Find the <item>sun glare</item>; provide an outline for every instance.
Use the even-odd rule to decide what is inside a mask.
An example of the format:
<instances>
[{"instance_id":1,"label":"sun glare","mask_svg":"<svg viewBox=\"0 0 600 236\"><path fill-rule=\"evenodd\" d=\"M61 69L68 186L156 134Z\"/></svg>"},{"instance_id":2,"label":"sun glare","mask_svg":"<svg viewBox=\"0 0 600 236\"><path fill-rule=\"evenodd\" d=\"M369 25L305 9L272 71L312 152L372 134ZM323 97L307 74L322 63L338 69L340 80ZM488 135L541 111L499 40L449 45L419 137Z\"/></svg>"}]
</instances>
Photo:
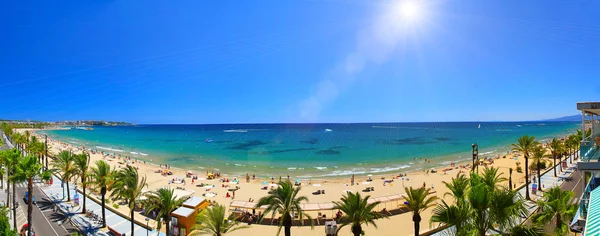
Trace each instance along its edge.
<instances>
[{"instance_id":1,"label":"sun glare","mask_svg":"<svg viewBox=\"0 0 600 236\"><path fill-rule=\"evenodd\" d=\"M412 22L420 20L423 16L423 10L421 5L415 0L407 0L403 1L399 1L397 4L396 9L396 14L405 22Z\"/></svg>"}]
</instances>

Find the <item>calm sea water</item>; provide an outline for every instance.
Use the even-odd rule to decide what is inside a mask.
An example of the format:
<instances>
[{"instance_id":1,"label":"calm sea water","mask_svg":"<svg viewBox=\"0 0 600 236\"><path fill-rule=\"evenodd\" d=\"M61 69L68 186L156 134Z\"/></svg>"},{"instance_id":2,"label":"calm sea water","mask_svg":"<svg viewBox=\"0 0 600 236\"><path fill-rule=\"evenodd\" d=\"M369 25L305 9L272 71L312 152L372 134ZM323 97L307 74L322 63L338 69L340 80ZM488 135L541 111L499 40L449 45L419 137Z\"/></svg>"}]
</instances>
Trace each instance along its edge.
<instances>
[{"instance_id":1,"label":"calm sea water","mask_svg":"<svg viewBox=\"0 0 600 236\"><path fill-rule=\"evenodd\" d=\"M252 124L196 125L148 125L113 127L94 127L93 131L79 130L62 130L44 131L50 136L61 141L111 153L119 154L159 164L169 163L174 167L202 171L217 169L233 175L245 175L245 173L255 173L259 176L268 176L289 175L302 178L320 178L358 174L393 172L397 173L447 164L452 161L470 160L471 143L479 143L481 156L502 154L510 149L510 144L515 142L520 135L532 135L539 139L562 136L579 128L579 122L491 122L483 123L455 122L453 123L400 123L324 124ZM419 158L430 159L430 163L419 160Z\"/></svg>"}]
</instances>

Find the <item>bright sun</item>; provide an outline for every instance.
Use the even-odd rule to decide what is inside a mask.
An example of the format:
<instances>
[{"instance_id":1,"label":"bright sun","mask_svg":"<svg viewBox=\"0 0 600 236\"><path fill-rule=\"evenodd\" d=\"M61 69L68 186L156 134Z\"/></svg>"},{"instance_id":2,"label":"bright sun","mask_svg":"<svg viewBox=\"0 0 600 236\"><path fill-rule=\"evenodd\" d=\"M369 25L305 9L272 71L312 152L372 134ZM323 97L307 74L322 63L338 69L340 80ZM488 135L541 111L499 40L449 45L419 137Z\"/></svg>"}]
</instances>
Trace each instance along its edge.
<instances>
[{"instance_id":1,"label":"bright sun","mask_svg":"<svg viewBox=\"0 0 600 236\"><path fill-rule=\"evenodd\" d=\"M400 16L406 21L417 21L421 17L422 11L421 7L416 1L412 0L408 0L406 1L401 1L398 7L400 9L397 9Z\"/></svg>"}]
</instances>

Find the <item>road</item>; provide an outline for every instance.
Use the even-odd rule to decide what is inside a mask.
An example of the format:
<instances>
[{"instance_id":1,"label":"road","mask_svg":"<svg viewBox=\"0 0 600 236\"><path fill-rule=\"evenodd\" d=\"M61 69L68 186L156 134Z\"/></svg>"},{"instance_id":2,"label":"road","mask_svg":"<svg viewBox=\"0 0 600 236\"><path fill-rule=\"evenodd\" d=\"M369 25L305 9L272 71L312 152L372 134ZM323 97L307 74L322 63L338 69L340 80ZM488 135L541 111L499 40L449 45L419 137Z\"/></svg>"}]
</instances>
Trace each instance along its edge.
<instances>
[{"instance_id":1,"label":"road","mask_svg":"<svg viewBox=\"0 0 600 236\"><path fill-rule=\"evenodd\" d=\"M32 219L34 232L38 235L70 235L73 233L78 232L76 228L66 219L66 217L59 212L54 212L54 203L49 200L40 190L38 187L34 187L33 196L35 196L37 205L33 205ZM19 204L25 214L27 213L27 206L24 199L24 195L27 190L25 184L20 184L16 191ZM61 223L65 221L65 225Z\"/></svg>"},{"instance_id":2,"label":"road","mask_svg":"<svg viewBox=\"0 0 600 236\"><path fill-rule=\"evenodd\" d=\"M33 205L32 218L32 226L37 235L45 236L46 235L54 235L67 236L79 231L68 220L66 221L66 217L59 212L53 212L54 203L49 200L41 191L37 186L43 183L37 183L34 186L33 195L36 199L37 205ZM19 206L17 209L17 229L20 230L21 226L27 222L27 205L24 200L24 195L27 188L25 183L18 183L16 186L16 200ZM0 140L0 149L4 150L8 147ZM5 192L3 192L3 199L5 199ZM66 222L63 226L62 222ZM12 191L12 185L11 187L11 193Z\"/></svg>"}]
</instances>

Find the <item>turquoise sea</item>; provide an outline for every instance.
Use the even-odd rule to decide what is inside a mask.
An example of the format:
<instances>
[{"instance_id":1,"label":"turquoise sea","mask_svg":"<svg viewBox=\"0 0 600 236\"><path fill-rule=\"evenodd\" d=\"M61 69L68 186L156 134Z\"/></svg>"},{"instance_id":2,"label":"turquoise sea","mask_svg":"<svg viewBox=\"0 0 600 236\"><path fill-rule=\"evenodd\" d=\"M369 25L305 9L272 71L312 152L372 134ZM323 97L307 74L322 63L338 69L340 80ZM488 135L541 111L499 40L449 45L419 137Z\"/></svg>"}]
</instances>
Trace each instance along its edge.
<instances>
[{"instance_id":1,"label":"turquoise sea","mask_svg":"<svg viewBox=\"0 0 600 236\"><path fill-rule=\"evenodd\" d=\"M480 156L498 155L507 152L518 137L526 134L535 136L539 140L563 136L581 127L578 122L445 122L443 123L370 123L348 124L230 124L208 125L148 125L105 127L94 127L94 130L81 130L77 129L42 131L53 138L76 145L160 164L168 163L175 167L203 172L216 170L233 175L244 175L249 172L264 177L286 175L302 178L324 178L357 174L393 172L397 173L443 165L447 165L450 161L461 161L470 160L471 144L478 143L480 148ZM429 159L430 163L423 162L422 158Z\"/></svg>"}]
</instances>

